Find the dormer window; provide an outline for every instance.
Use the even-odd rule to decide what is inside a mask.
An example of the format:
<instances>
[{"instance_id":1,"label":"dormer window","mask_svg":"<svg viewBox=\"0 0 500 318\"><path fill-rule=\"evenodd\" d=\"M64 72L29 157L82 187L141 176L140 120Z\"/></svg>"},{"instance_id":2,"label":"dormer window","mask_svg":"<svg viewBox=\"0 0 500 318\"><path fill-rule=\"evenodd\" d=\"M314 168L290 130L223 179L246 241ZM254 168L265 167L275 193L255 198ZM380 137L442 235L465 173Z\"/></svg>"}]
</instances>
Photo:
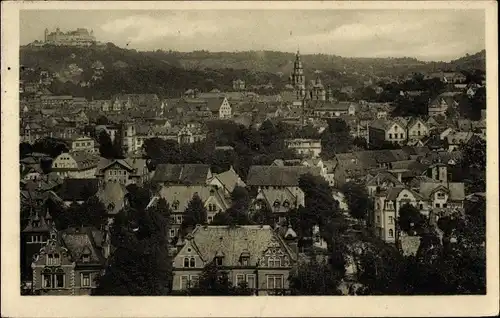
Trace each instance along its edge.
<instances>
[{"instance_id":1,"label":"dormer window","mask_svg":"<svg viewBox=\"0 0 500 318\"><path fill-rule=\"evenodd\" d=\"M274 203L274 207L277 208L279 208L280 204L280 203L277 199Z\"/></svg>"},{"instance_id":2,"label":"dormer window","mask_svg":"<svg viewBox=\"0 0 500 318\"><path fill-rule=\"evenodd\" d=\"M173 202L172 206L173 210L178 210L180 202L177 200Z\"/></svg>"},{"instance_id":3,"label":"dormer window","mask_svg":"<svg viewBox=\"0 0 500 318\"><path fill-rule=\"evenodd\" d=\"M40 227L40 221L37 220L32 222L32 226L35 228Z\"/></svg>"},{"instance_id":4,"label":"dormer window","mask_svg":"<svg viewBox=\"0 0 500 318\"><path fill-rule=\"evenodd\" d=\"M223 256L217 256L214 258L216 266L222 266L223 264Z\"/></svg>"},{"instance_id":5,"label":"dormer window","mask_svg":"<svg viewBox=\"0 0 500 318\"><path fill-rule=\"evenodd\" d=\"M49 253L51 254L47 254L47 258L46 262L47 266L55 266L60 265L60 258L59 254L55 253Z\"/></svg>"},{"instance_id":6,"label":"dormer window","mask_svg":"<svg viewBox=\"0 0 500 318\"><path fill-rule=\"evenodd\" d=\"M284 201L283 203L283 207L288 208L290 205L288 201Z\"/></svg>"}]
</instances>

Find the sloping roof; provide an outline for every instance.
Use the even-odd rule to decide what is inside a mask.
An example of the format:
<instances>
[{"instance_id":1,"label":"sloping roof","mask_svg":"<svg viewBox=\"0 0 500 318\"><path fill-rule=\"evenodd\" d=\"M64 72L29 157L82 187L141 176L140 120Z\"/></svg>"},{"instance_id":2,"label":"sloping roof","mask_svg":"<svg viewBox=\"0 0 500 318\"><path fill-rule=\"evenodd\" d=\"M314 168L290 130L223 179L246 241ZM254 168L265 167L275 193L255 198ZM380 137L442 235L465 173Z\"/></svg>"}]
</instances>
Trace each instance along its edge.
<instances>
[{"instance_id":1,"label":"sloping roof","mask_svg":"<svg viewBox=\"0 0 500 318\"><path fill-rule=\"evenodd\" d=\"M315 167L297 166L257 166L255 165L250 167L247 178L247 185L252 186L267 186L271 185L280 186L298 186L300 177L305 174L309 173L318 176L320 175L320 169Z\"/></svg>"},{"instance_id":2,"label":"sloping roof","mask_svg":"<svg viewBox=\"0 0 500 318\"><path fill-rule=\"evenodd\" d=\"M184 211L195 194L199 196L204 204L211 196L219 203L221 208L225 211L229 206L229 202L225 199L224 194L222 189L216 189L216 187L208 185L197 185L193 186L179 185L173 185L169 186L163 186L160 190L159 197L164 198L169 204L173 204L176 201L178 201L178 206L177 211Z\"/></svg>"},{"instance_id":3,"label":"sloping roof","mask_svg":"<svg viewBox=\"0 0 500 318\"><path fill-rule=\"evenodd\" d=\"M217 253L224 255L224 262L225 266L238 266L242 252L248 253L249 257L249 264L254 265L261 259L268 248L273 248L280 246L291 260L295 260L295 256L286 243L268 225L260 226L247 225L234 227L224 226L201 226L196 228L192 233L192 244L196 247L204 261L211 261Z\"/></svg>"},{"instance_id":4,"label":"sloping roof","mask_svg":"<svg viewBox=\"0 0 500 318\"><path fill-rule=\"evenodd\" d=\"M124 185L114 182L107 182L103 188L99 190L97 196L107 209L109 214L115 214L119 212L123 208L124 204L124 199L128 192ZM112 208L110 210L110 204Z\"/></svg>"},{"instance_id":5,"label":"sloping roof","mask_svg":"<svg viewBox=\"0 0 500 318\"><path fill-rule=\"evenodd\" d=\"M314 110L337 111L348 111L351 105L355 107L357 106L357 104L352 102L344 101L339 102L325 101L310 101L307 103L309 107L313 108Z\"/></svg>"},{"instance_id":6,"label":"sloping roof","mask_svg":"<svg viewBox=\"0 0 500 318\"><path fill-rule=\"evenodd\" d=\"M102 243L102 238L97 237L103 235L96 229L90 228L71 228L60 232L60 237L64 245L70 253L73 260L78 263L83 263L82 256L86 254L89 256L89 260L88 264L103 264L105 260L101 250L102 246L97 243Z\"/></svg>"},{"instance_id":7,"label":"sloping roof","mask_svg":"<svg viewBox=\"0 0 500 318\"><path fill-rule=\"evenodd\" d=\"M65 178L62 185L61 189L57 193L62 200L67 201L85 201L88 197L96 194L98 190L98 179L79 179Z\"/></svg>"},{"instance_id":8,"label":"sloping roof","mask_svg":"<svg viewBox=\"0 0 500 318\"><path fill-rule=\"evenodd\" d=\"M211 98L204 98L204 101L206 101L206 104L210 111L214 112L218 112L225 98L226 97L215 97Z\"/></svg>"},{"instance_id":9,"label":"sloping roof","mask_svg":"<svg viewBox=\"0 0 500 318\"><path fill-rule=\"evenodd\" d=\"M290 189L274 189L270 188L270 189L261 188L257 196L257 200L261 199L265 201L270 209L275 213L278 212L287 212L291 208L296 206L298 202L297 201L297 197L291 193ZM279 210L274 205L275 202L279 203ZM289 207L284 207L284 202L288 202Z\"/></svg>"},{"instance_id":10,"label":"sloping roof","mask_svg":"<svg viewBox=\"0 0 500 318\"><path fill-rule=\"evenodd\" d=\"M449 199L453 201L461 201L465 199L464 183L452 182L448 183L432 182L423 182L420 184L420 188L419 192L424 198L429 199L432 194L437 190L441 188L449 192Z\"/></svg>"},{"instance_id":11,"label":"sloping roof","mask_svg":"<svg viewBox=\"0 0 500 318\"><path fill-rule=\"evenodd\" d=\"M395 186L402 186L403 184L394 176L391 173L383 171L378 173L373 177L367 181L366 185L369 186L377 186L384 182L388 182L387 181L391 182L395 184Z\"/></svg>"},{"instance_id":12,"label":"sloping roof","mask_svg":"<svg viewBox=\"0 0 500 318\"><path fill-rule=\"evenodd\" d=\"M233 167L230 167L230 169L224 172L218 174L214 174L213 177L218 179L224 186L229 192L232 192L236 186L246 187L246 185L240 178L238 174L234 171Z\"/></svg>"},{"instance_id":13,"label":"sloping roof","mask_svg":"<svg viewBox=\"0 0 500 318\"><path fill-rule=\"evenodd\" d=\"M97 167L100 158L86 151L73 151L68 154L76 161L76 162L78 166L78 169L86 169L94 167Z\"/></svg>"},{"instance_id":14,"label":"sloping roof","mask_svg":"<svg viewBox=\"0 0 500 318\"><path fill-rule=\"evenodd\" d=\"M210 166L205 164L159 164L156 168L152 180L154 182L163 182L177 184L206 185L210 172Z\"/></svg>"},{"instance_id":15,"label":"sloping roof","mask_svg":"<svg viewBox=\"0 0 500 318\"><path fill-rule=\"evenodd\" d=\"M388 189L387 194L387 200L392 200L390 201L396 200L401 191L406 190L413 194L415 197L415 199L419 200L423 199L421 195L421 194L418 193L404 186L395 186L397 187L392 187Z\"/></svg>"}]
</instances>

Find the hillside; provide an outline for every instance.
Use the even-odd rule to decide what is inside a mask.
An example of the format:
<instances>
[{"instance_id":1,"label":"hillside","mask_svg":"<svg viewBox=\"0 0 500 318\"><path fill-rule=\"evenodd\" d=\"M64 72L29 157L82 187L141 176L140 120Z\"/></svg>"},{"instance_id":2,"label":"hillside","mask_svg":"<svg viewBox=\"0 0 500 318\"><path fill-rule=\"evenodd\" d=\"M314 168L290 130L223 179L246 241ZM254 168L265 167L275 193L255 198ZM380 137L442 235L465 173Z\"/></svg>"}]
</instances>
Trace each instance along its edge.
<instances>
[{"instance_id":1,"label":"hillside","mask_svg":"<svg viewBox=\"0 0 500 318\"><path fill-rule=\"evenodd\" d=\"M290 53L267 51L235 52L215 52L199 51L187 53L160 50L147 52L123 49L109 43L103 46L94 46L89 48L59 47L54 46L36 47L25 46L20 48L20 63L25 67L21 74L21 79L28 81L38 81L41 69L57 75L57 79L48 88L55 94L72 94L76 96L93 96L97 98L107 98L114 94L124 92L134 92L155 93L167 97L180 96L186 89L195 87L207 92L215 87L221 90L232 90L232 79L240 78L246 81L247 85L261 85L271 83L275 88L260 93L274 93L283 89L293 68L294 54ZM347 58L336 56L319 54L302 56L307 79L313 79L319 74L325 85L336 88L348 85L359 88L366 79L389 76L393 78L417 72L427 72L439 70L460 70L485 69L485 51L464 57L448 63L438 62L424 62L411 58Z\"/></svg>"}]
</instances>

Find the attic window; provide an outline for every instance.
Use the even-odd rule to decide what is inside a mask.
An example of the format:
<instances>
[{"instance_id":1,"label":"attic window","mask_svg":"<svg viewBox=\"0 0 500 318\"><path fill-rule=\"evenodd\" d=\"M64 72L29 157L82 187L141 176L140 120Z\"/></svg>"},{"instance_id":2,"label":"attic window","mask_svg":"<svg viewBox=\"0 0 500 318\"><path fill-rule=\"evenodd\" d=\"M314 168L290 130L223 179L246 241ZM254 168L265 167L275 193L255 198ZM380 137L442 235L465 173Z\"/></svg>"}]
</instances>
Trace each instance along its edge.
<instances>
[{"instance_id":1,"label":"attic window","mask_svg":"<svg viewBox=\"0 0 500 318\"><path fill-rule=\"evenodd\" d=\"M288 208L290 205L288 201L284 201L283 203L283 207Z\"/></svg>"},{"instance_id":2,"label":"attic window","mask_svg":"<svg viewBox=\"0 0 500 318\"><path fill-rule=\"evenodd\" d=\"M274 203L274 207L279 207L280 205L280 203L277 199Z\"/></svg>"},{"instance_id":3,"label":"attic window","mask_svg":"<svg viewBox=\"0 0 500 318\"><path fill-rule=\"evenodd\" d=\"M33 221L32 224L32 226L36 228L40 226L40 221Z\"/></svg>"},{"instance_id":4,"label":"attic window","mask_svg":"<svg viewBox=\"0 0 500 318\"><path fill-rule=\"evenodd\" d=\"M178 210L180 202L177 200L173 202L172 207L174 210Z\"/></svg>"},{"instance_id":5,"label":"attic window","mask_svg":"<svg viewBox=\"0 0 500 318\"><path fill-rule=\"evenodd\" d=\"M89 262L90 260L90 256L89 254L86 254L82 255L82 261L85 262Z\"/></svg>"},{"instance_id":6,"label":"attic window","mask_svg":"<svg viewBox=\"0 0 500 318\"><path fill-rule=\"evenodd\" d=\"M223 264L223 256L217 256L214 258L216 266L222 266Z\"/></svg>"},{"instance_id":7,"label":"attic window","mask_svg":"<svg viewBox=\"0 0 500 318\"><path fill-rule=\"evenodd\" d=\"M111 210L109 211L114 210L115 206L114 203L110 203L109 205L108 203L108 210Z\"/></svg>"}]
</instances>

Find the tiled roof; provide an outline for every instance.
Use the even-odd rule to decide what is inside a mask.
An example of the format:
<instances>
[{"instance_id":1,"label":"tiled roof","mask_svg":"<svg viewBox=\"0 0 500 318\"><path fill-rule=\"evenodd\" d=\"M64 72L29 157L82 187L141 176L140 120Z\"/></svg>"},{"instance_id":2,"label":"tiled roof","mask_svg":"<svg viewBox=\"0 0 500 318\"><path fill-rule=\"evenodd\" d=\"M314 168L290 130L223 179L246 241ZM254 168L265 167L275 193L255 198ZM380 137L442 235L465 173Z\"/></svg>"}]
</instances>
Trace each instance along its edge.
<instances>
[{"instance_id":1,"label":"tiled roof","mask_svg":"<svg viewBox=\"0 0 500 318\"><path fill-rule=\"evenodd\" d=\"M246 225L234 227L224 226L201 226L196 228L192 233L192 243L200 253L204 261L211 261L217 253L224 255L224 262L225 266L238 266L240 261L240 257L243 252L248 253L249 257L249 265L255 265L261 259L268 248L275 246L279 246L287 253L290 260L295 260L296 257L288 246L280 236L275 233L269 225L259 226Z\"/></svg>"},{"instance_id":2,"label":"tiled roof","mask_svg":"<svg viewBox=\"0 0 500 318\"><path fill-rule=\"evenodd\" d=\"M315 167L295 166L251 166L248 173L247 180L247 185L252 186L298 186L299 180L302 175L309 173L318 176L320 175L320 169Z\"/></svg>"},{"instance_id":3,"label":"tiled roof","mask_svg":"<svg viewBox=\"0 0 500 318\"><path fill-rule=\"evenodd\" d=\"M67 201L84 201L89 196L95 195L98 190L98 179L79 179L65 178L62 185L60 189L57 193L62 200Z\"/></svg>"},{"instance_id":4,"label":"tiled roof","mask_svg":"<svg viewBox=\"0 0 500 318\"><path fill-rule=\"evenodd\" d=\"M72 260L80 264L84 263L82 259L83 255L87 254L89 256L89 260L88 264L104 264L105 260L102 251L102 238L103 234L95 228L70 228L59 233L61 239L64 245L71 254Z\"/></svg>"},{"instance_id":5,"label":"tiled roof","mask_svg":"<svg viewBox=\"0 0 500 318\"><path fill-rule=\"evenodd\" d=\"M380 172L367 181L366 185L369 186L377 186L385 182L391 182L395 184L395 186L402 186L403 184L394 176L391 173L387 172Z\"/></svg>"},{"instance_id":6,"label":"tiled roof","mask_svg":"<svg viewBox=\"0 0 500 318\"><path fill-rule=\"evenodd\" d=\"M210 166L205 164L159 164L156 168L152 180L154 182L163 182L177 184L204 185L206 184L210 174Z\"/></svg>"},{"instance_id":7,"label":"tiled roof","mask_svg":"<svg viewBox=\"0 0 500 318\"><path fill-rule=\"evenodd\" d=\"M222 189L216 189L216 187L207 185L197 185L193 186L177 185L172 185L170 186L163 186L160 190L159 197L164 198L171 206L174 202L178 201L178 207L176 211L184 212L190 202L196 193L204 203L212 196L224 211L229 207L229 202L225 199L224 194ZM158 198L157 196L154 200L155 202Z\"/></svg>"},{"instance_id":8,"label":"tiled roof","mask_svg":"<svg viewBox=\"0 0 500 318\"><path fill-rule=\"evenodd\" d=\"M297 196L293 195L289 189L269 189L261 188L257 196L257 200L261 199L265 201L269 209L272 209L273 212L281 212L285 213L291 208L296 207L298 203L297 200ZM275 202L279 203L279 208L278 210L274 207ZM283 205L287 201L290 207L286 207Z\"/></svg>"},{"instance_id":9,"label":"tiled roof","mask_svg":"<svg viewBox=\"0 0 500 318\"><path fill-rule=\"evenodd\" d=\"M310 101L307 103L309 107L313 108L314 110L337 111L348 111L349 107L352 105L356 107L357 104L350 102L344 101L340 102L320 101Z\"/></svg>"},{"instance_id":10,"label":"tiled roof","mask_svg":"<svg viewBox=\"0 0 500 318\"><path fill-rule=\"evenodd\" d=\"M424 198L429 199L432 194L438 189L442 189L449 192L449 199L455 201L461 201L465 199L464 183L452 182L448 183L432 182L423 182L420 184L420 188L419 192Z\"/></svg>"},{"instance_id":11,"label":"tiled roof","mask_svg":"<svg viewBox=\"0 0 500 318\"><path fill-rule=\"evenodd\" d=\"M234 171L233 167L230 167L230 169L224 172L218 174L214 174L213 177L218 179L224 186L229 192L232 192L236 186L246 187L246 185L240 178L238 174Z\"/></svg>"},{"instance_id":12,"label":"tiled roof","mask_svg":"<svg viewBox=\"0 0 500 318\"><path fill-rule=\"evenodd\" d=\"M414 195L416 200L423 200L422 195L404 186L398 186L396 187L392 187L388 189L387 196L387 200L391 200L392 201L396 200L401 191L406 190L410 192Z\"/></svg>"},{"instance_id":13,"label":"tiled roof","mask_svg":"<svg viewBox=\"0 0 500 318\"><path fill-rule=\"evenodd\" d=\"M104 186L97 194L97 196L107 209L109 214L114 214L119 213L124 206L125 198L128 192L125 187L125 186L119 183L111 182L107 182Z\"/></svg>"}]
</instances>

